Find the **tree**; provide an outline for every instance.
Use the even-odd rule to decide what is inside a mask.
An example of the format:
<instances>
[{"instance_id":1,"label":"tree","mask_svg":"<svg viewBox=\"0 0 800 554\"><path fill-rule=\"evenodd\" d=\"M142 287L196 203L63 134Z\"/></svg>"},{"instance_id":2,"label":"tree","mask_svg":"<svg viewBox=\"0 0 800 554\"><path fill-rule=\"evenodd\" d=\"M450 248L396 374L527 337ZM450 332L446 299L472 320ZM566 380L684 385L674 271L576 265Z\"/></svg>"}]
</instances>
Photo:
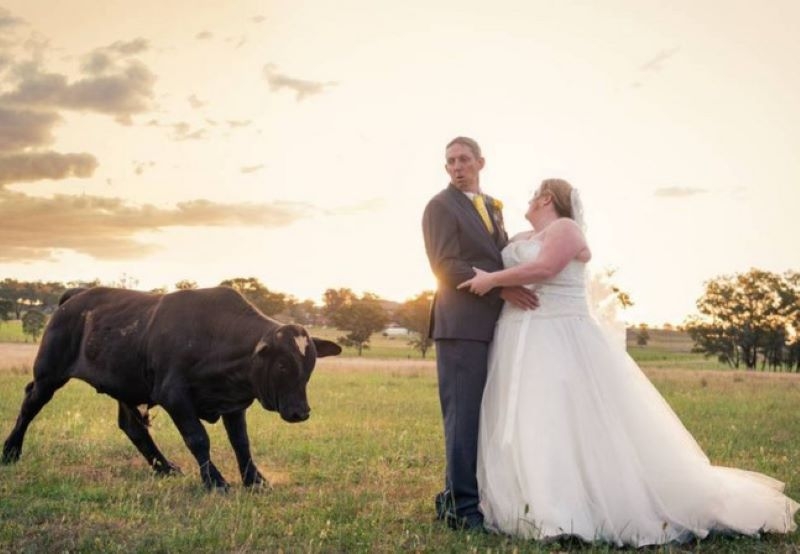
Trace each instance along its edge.
<instances>
[{"instance_id":1,"label":"tree","mask_svg":"<svg viewBox=\"0 0 800 554\"><path fill-rule=\"evenodd\" d=\"M38 309L57 306L58 300L66 289L65 284L58 282L45 282L37 281L33 282L19 281L12 279L4 279L0 284L0 299L10 302L16 319L20 319L23 312L34 307Z\"/></svg>"},{"instance_id":2,"label":"tree","mask_svg":"<svg viewBox=\"0 0 800 554\"><path fill-rule=\"evenodd\" d=\"M14 308L14 303L9 300L4 298L0 298L0 322L4 321L8 321L11 317L11 313Z\"/></svg>"},{"instance_id":3,"label":"tree","mask_svg":"<svg viewBox=\"0 0 800 554\"><path fill-rule=\"evenodd\" d=\"M140 281L139 279L124 272L123 272L119 279L110 283L109 286L118 288L127 289L137 289L139 285Z\"/></svg>"},{"instance_id":4,"label":"tree","mask_svg":"<svg viewBox=\"0 0 800 554\"><path fill-rule=\"evenodd\" d=\"M755 369L761 360L761 369L797 368L796 332L800 308L800 278L797 273L788 272L785 276L752 268L748 273L717 277L705 283L705 293L696 301L700 314L689 317L684 327L695 343L694 350L710 356L716 355L719 361L737 369L742 363L747 369Z\"/></svg>"},{"instance_id":5,"label":"tree","mask_svg":"<svg viewBox=\"0 0 800 554\"><path fill-rule=\"evenodd\" d=\"M424 359L428 350L431 346L433 342L429 335L430 313L434 292L428 290L405 302L401 305L397 313L397 318L399 323L414 333L413 337L409 342L415 349L420 351Z\"/></svg>"},{"instance_id":6,"label":"tree","mask_svg":"<svg viewBox=\"0 0 800 554\"><path fill-rule=\"evenodd\" d=\"M337 289L327 289L324 294L325 307L324 311L330 322L338 329L342 331L348 331L348 334L337 339L344 345L356 348L360 357L364 348L369 348L369 342L372 334L381 330L387 323L388 317L380 302L379 296L366 292L360 299L350 288Z\"/></svg>"},{"instance_id":7,"label":"tree","mask_svg":"<svg viewBox=\"0 0 800 554\"><path fill-rule=\"evenodd\" d=\"M89 281L75 280L67 282L67 288L89 288L98 287L102 285L99 279L95 278L94 280Z\"/></svg>"},{"instance_id":8,"label":"tree","mask_svg":"<svg viewBox=\"0 0 800 554\"><path fill-rule=\"evenodd\" d=\"M235 278L222 281L219 285L231 287L239 292L261 311L268 316L273 316L283 311L286 305L286 295L282 293L272 292L255 277L247 278Z\"/></svg>"},{"instance_id":9,"label":"tree","mask_svg":"<svg viewBox=\"0 0 800 554\"><path fill-rule=\"evenodd\" d=\"M176 290L189 290L196 289L199 287L195 281L184 279L176 282L174 286Z\"/></svg>"},{"instance_id":10,"label":"tree","mask_svg":"<svg viewBox=\"0 0 800 554\"><path fill-rule=\"evenodd\" d=\"M636 340L638 346L646 346L650 338L648 330L648 325L645 323L640 323L636 332Z\"/></svg>"},{"instance_id":11,"label":"tree","mask_svg":"<svg viewBox=\"0 0 800 554\"><path fill-rule=\"evenodd\" d=\"M11 302L13 306L13 310L15 315L15 319L20 319L25 308L31 304L31 290L27 283L19 281L15 279L7 278L0 282L0 297Z\"/></svg>"},{"instance_id":12,"label":"tree","mask_svg":"<svg viewBox=\"0 0 800 554\"><path fill-rule=\"evenodd\" d=\"M36 342L41 334L46 322L46 318L43 312L35 309L30 309L22 316L22 328L24 333L31 336L34 342Z\"/></svg>"},{"instance_id":13,"label":"tree","mask_svg":"<svg viewBox=\"0 0 800 554\"><path fill-rule=\"evenodd\" d=\"M286 304L285 313L289 320L300 325L311 325L317 322L319 313L319 309L312 300L308 299L302 302L291 296L286 297Z\"/></svg>"}]
</instances>

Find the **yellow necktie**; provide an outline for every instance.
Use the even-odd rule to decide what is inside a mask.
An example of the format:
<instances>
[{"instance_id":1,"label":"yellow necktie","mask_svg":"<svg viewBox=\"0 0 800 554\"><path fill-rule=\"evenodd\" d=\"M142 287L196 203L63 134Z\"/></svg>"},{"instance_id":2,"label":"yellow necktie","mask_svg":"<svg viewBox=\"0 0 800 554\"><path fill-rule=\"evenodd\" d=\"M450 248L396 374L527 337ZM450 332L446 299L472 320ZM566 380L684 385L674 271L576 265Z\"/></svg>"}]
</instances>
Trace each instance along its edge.
<instances>
[{"instance_id":1,"label":"yellow necktie","mask_svg":"<svg viewBox=\"0 0 800 554\"><path fill-rule=\"evenodd\" d=\"M473 196L473 203L476 209L484 223L489 233L493 234L494 231L491 219L485 204L484 197L478 193Z\"/></svg>"}]
</instances>

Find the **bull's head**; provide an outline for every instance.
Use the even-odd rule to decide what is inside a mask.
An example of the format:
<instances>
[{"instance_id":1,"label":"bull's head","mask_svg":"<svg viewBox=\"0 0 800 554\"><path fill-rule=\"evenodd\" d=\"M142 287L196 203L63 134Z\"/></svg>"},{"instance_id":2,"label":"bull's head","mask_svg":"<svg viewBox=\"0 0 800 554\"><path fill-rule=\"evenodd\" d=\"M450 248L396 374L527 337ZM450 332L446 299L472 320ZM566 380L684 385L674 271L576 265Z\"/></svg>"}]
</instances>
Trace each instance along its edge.
<instances>
[{"instance_id":1,"label":"bull's head","mask_svg":"<svg viewBox=\"0 0 800 554\"><path fill-rule=\"evenodd\" d=\"M341 347L335 343L327 340L311 337L302 326L290 324L279 327L259 341L253 353L253 380L259 401L265 409L278 412L286 422L297 422L307 420L310 414L310 408L307 400L306 387L318 357L332 356L341 353Z\"/></svg>"}]
</instances>

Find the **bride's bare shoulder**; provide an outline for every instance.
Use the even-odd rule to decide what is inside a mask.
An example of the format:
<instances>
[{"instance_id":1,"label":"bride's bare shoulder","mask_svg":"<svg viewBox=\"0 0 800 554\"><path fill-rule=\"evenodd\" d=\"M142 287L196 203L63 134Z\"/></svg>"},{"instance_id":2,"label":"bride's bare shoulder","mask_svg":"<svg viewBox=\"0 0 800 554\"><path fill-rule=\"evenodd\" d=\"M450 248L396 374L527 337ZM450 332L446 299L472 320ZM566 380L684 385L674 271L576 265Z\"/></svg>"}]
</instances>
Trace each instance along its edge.
<instances>
[{"instance_id":1,"label":"bride's bare shoulder","mask_svg":"<svg viewBox=\"0 0 800 554\"><path fill-rule=\"evenodd\" d=\"M561 217L548 226L548 230L554 233L558 233L559 235L568 234L583 237L584 234L581 228L575 220L567 217Z\"/></svg>"}]
</instances>

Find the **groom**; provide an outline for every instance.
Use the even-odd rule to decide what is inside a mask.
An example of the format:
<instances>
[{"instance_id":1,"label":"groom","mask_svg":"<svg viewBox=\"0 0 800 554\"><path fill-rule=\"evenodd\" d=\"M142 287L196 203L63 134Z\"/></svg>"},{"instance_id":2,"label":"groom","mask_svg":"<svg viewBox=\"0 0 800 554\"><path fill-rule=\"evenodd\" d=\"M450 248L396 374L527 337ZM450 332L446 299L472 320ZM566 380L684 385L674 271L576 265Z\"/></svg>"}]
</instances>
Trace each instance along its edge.
<instances>
[{"instance_id":1,"label":"groom","mask_svg":"<svg viewBox=\"0 0 800 554\"><path fill-rule=\"evenodd\" d=\"M446 461L445 488L435 498L436 515L454 529L473 529L482 527L483 517L480 511L476 473L478 432L480 405L487 374L488 348L493 336L495 323L505 299L522 308L534 308L538 305L535 295L523 287L506 287L480 297L455 287L475 275L473 266L488 271L503 269L501 250L508 240L503 224L500 202L481 193L479 175L485 164L479 145L471 138L457 137L447 144L445 169L450 177L450 185L431 199L423 213L423 230L426 252L438 283L431 316L430 335L435 340L440 401L444 422Z\"/></svg>"}]
</instances>

